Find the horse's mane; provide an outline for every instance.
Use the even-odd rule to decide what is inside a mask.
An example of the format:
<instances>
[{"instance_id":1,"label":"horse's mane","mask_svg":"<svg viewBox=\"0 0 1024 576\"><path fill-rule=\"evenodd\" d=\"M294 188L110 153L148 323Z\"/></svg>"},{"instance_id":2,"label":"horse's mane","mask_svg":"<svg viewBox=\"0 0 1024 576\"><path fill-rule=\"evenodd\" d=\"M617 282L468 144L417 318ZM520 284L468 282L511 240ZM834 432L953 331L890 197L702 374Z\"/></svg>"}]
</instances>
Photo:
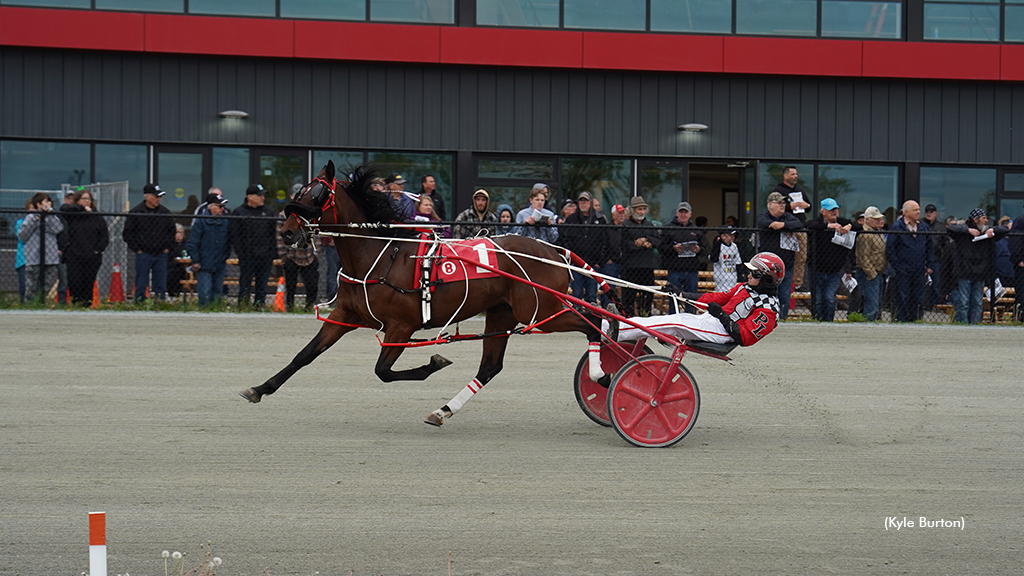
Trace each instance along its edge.
<instances>
[{"instance_id":1,"label":"horse's mane","mask_svg":"<svg viewBox=\"0 0 1024 576\"><path fill-rule=\"evenodd\" d=\"M379 176L379 171L371 166L358 166L352 171L349 181L341 184L341 186L370 223L394 224L403 222L390 199L390 192L380 193L375 191L370 188L371 181ZM377 235L393 237L408 237L417 234L410 228L381 228Z\"/></svg>"}]
</instances>

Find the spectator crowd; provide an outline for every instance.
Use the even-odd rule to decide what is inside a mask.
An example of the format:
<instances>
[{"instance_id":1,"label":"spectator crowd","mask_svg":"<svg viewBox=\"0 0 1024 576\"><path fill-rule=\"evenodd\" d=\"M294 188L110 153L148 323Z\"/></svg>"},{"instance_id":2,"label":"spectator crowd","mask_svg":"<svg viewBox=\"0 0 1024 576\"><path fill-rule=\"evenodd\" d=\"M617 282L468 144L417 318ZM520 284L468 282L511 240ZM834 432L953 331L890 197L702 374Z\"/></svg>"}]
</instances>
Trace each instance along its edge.
<instances>
[{"instance_id":1,"label":"spectator crowd","mask_svg":"<svg viewBox=\"0 0 1024 576\"><path fill-rule=\"evenodd\" d=\"M665 284L681 292L725 291L746 280L743 263L756 252L772 252L784 262L786 272L778 287L779 318L787 318L794 303L805 301L813 319L833 322L839 309L861 314L865 320L917 321L927 310L950 310L955 322L976 324L982 321L986 293L996 298L1013 288L1015 321L1024 321L1024 236L1009 232L1024 232L1024 215L991 223L985 209L975 208L961 220L949 215L940 220L937 207L906 200L890 224L877 205L845 210L834 198L823 198L815 207L798 183L797 168L788 165L750 228L739 228L737 218L729 215L724 226L709 228L687 200L679 203L669 223L652 221L646 200L640 195L602 211L598 195L581 189L555 207L548 184L534 184L525 205L495 204L488 189L475 189L469 206L450 221L433 175L423 176L418 193L405 192L406 179L396 172L372 182L371 189L387 196L401 218L443 237L460 239L488 235L516 234L570 249L599 274L622 280L619 298L626 316L647 316L655 312L652 292L637 288L655 286L655 271L664 271ZM188 232L160 202L165 193L157 184L147 184L142 202L131 208L121 236L134 257L134 299L174 297L191 274L200 307L224 300L227 264L232 254L237 258L239 306L259 309L267 304L268 280L276 267L284 282L287 307L293 309L301 278L307 309L318 301L321 263L316 252L324 252L327 300L337 291L338 259L330 238L324 237L317 246L287 247L279 236L281 217L265 205L266 192L260 184L249 185L243 203L231 211L221 191L213 187L192 215ZM15 224L19 241L16 264L21 298L40 298L56 283L59 298L65 295L75 305L88 305L109 238L105 218L95 213L90 192L70 194L56 212L48 194L35 194L26 204L27 213ZM592 276L572 274L572 295L603 306L609 302ZM701 283L702 271L711 281Z\"/></svg>"}]
</instances>

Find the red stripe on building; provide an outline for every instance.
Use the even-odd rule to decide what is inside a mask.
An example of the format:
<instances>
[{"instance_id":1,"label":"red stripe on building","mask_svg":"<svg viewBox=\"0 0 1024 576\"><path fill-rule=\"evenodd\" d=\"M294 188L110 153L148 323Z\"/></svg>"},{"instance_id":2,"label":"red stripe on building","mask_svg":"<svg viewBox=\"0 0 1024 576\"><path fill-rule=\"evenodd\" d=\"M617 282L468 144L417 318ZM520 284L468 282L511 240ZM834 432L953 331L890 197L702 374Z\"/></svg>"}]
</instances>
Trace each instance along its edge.
<instances>
[{"instance_id":1,"label":"red stripe on building","mask_svg":"<svg viewBox=\"0 0 1024 576\"><path fill-rule=\"evenodd\" d=\"M105 522L105 512L89 512L89 545L106 545Z\"/></svg>"},{"instance_id":2,"label":"red stripe on building","mask_svg":"<svg viewBox=\"0 0 1024 576\"><path fill-rule=\"evenodd\" d=\"M773 38L725 37L723 71L727 73L832 76L857 77L862 75L862 42L841 40Z\"/></svg>"},{"instance_id":3,"label":"red stripe on building","mask_svg":"<svg viewBox=\"0 0 1024 576\"><path fill-rule=\"evenodd\" d=\"M145 19L145 51L155 52L289 58L294 56L294 22L289 20L167 15L146 14Z\"/></svg>"},{"instance_id":4,"label":"red stripe on building","mask_svg":"<svg viewBox=\"0 0 1024 576\"><path fill-rule=\"evenodd\" d=\"M583 33L567 31L453 27L441 29L440 62L448 64L541 67L580 68L584 66L583 45Z\"/></svg>"},{"instance_id":5,"label":"red stripe on building","mask_svg":"<svg viewBox=\"0 0 1024 576\"><path fill-rule=\"evenodd\" d=\"M964 80L1000 80L1000 45L994 44L894 42L864 42L863 75L877 77Z\"/></svg>"},{"instance_id":6,"label":"red stripe on building","mask_svg":"<svg viewBox=\"0 0 1024 576\"><path fill-rule=\"evenodd\" d=\"M58 10L4 7L0 10L0 44L14 46L101 50L140 51L144 49L143 14L76 10Z\"/></svg>"},{"instance_id":7,"label":"red stripe on building","mask_svg":"<svg viewBox=\"0 0 1024 576\"><path fill-rule=\"evenodd\" d=\"M1007 81L1024 81L1024 46L1020 45L1000 45L1000 79Z\"/></svg>"},{"instance_id":8,"label":"red stripe on building","mask_svg":"<svg viewBox=\"0 0 1024 576\"><path fill-rule=\"evenodd\" d=\"M429 63L439 62L439 27L390 24L375 24L311 21L295 21L295 41L294 56L300 58Z\"/></svg>"},{"instance_id":9,"label":"red stripe on building","mask_svg":"<svg viewBox=\"0 0 1024 576\"><path fill-rule=\"evenodd\" d=\"M879 41L598 32L313 21L275 19L130 13L106 11L0 7L0 45L51 48L265 57L392 62L719 73L1008 81L1024 81L1024 46L1007 44Z\"/></svg>"},{"instance_id":10,"label":"red stripe on building","mask_svg":"<svg viewBox=\"0 0 1024 576\"><path fill-rule=\"evenodd\" d=\"M586 32L583 38L583 68L606 69L693 72L722 72L724 51L723 37L679 35L635 34Z\"/></svg>"}]
</instances>

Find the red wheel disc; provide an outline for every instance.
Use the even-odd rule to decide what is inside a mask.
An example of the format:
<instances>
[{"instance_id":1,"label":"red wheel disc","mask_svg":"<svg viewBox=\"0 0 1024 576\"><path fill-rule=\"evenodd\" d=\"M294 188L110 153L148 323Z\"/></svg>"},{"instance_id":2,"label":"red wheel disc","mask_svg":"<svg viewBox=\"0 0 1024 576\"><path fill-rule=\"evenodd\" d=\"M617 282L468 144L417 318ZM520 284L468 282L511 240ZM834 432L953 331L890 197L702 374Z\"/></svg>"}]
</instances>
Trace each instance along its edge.
<instances>
[{"instance_id":1,"label":"red wheel disc","mask_svg":"<svg viewBox=\"0 0 1024 576\"><path fill-rule=\"evenodd\" d=\"M613 426L608 415L607 388L592 380L589 375L589 352L585 352L577 365L574 380L574 390L577 401L584 413L593 421L603 426ZM601 351L601 363L602 369L605 373L613 375L632 358L621 356L609 346L603 345ZM620 343L625 349L634 355L648 355L654 353L651 349L643 344L644 340L631 343Z\"/></svg>"},{"instance_id":2,"label":"red wheel disc","mask_svg":"<svg viewBox=\"0 0 1024 576\"><path fill-rule=\"evenodd\" d=\"M637 446L650 447L666 447L678 442L691 430L697 419L700 401L698 388L693 377L683 365L673 365L670 358L652 355L639 358L628 363L613 377L608 393L608 412L612 417L612 423L619 435L628 442ZM666 375L671 370L664 399L657 405L651 405Z\"/></svg>"}]
</instances>

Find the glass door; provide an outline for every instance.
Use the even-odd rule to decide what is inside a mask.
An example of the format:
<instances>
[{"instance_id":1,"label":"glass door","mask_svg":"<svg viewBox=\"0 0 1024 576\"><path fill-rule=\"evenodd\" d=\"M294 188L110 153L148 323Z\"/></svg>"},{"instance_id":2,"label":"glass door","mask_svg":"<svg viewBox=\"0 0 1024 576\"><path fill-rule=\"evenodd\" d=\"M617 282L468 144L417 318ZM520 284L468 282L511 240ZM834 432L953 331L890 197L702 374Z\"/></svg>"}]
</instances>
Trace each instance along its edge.
<instances>
[{"instance_id":1,"label":"glass door","mask_svg":"<svg viewBox=\"0 0 1024 576\"><path fill-rule=\"evenodd\" d=\"M254 181L258 181L266 190L266 205L276 213L282 212L292 195L308 181L308 154L304 151L262 149L252 156L257 165L257 175Z\"/></svg>"},{"instance_id":2,"label":"glass door","mask_svg":"<svg viewBox=\"0 0 1024 576\"><path fill-rule=\"evenodd\" d=\"M211 150L207 148L156 147L154 151L154 181L167 193L162 198L161 204L174 213L189 214L202 202L208 189L212 185Z\"/></svg>"}]
</instances>

